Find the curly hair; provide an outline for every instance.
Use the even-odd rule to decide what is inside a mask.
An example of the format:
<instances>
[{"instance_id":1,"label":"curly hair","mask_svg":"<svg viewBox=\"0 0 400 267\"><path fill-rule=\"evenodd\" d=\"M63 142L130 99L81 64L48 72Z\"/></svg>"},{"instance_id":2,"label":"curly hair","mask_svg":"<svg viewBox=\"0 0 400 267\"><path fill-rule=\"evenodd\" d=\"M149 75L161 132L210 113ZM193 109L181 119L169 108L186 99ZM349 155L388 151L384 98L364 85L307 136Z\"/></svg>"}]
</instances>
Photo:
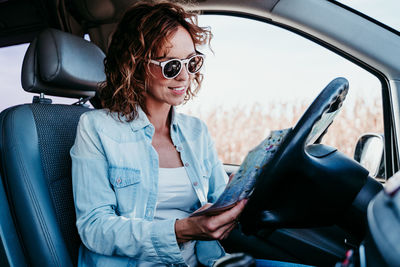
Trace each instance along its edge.
<instances>
[{"instance_id":1,"label":"curly hair","mask_svg":"<svg viewBox=\"0 0 400 267\"><path fill-rule=\"evenodd\" d=\"M197 25L197 14L193 12L189 12L179 5L175 3L165 2L147 2L139 2L128 9L120 21L114 33L104 61L106 77L106 81L100 86L99 93L99 97L101 101L102 107L107 109L111 112L117 112L119 120L123 115L128 122L134 120L137 116L137 107L138 105L147 113L144 94L150 71L150 59L154 58L161 50L165 45L172 34L176 32L179 26L184 27L189 33L196 48L199 45L209 44L212 37L210 30ZM201 73L195 73L184 99L185 102L192 98L199 91L203 77Z\"/></svg>"}]
</instances>

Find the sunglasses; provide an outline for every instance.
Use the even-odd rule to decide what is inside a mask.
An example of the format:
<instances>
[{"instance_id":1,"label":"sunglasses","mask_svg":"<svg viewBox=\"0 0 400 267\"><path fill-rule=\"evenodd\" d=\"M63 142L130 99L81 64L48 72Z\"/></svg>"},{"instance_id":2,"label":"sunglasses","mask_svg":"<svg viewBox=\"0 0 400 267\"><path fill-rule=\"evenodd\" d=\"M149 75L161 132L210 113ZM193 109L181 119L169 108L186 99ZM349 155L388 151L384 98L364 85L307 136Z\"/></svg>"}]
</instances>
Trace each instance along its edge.
<instances>
[{"instance_id":1,"label":"sunglasses","mask_svg":"<svg viewBox=\"0 0 400 267\"><path fill-rule=\"evenodd\" d=\"M201 69L203 65L205 56L201 54L196 54L186 59L180 60L182 59L172 59L165 61L162 62L154 60L150 60L150 63L152 63L156 65L161 66L163 76L167 79L172 79L178 76L182 70L184 64L188 73L193 74L194 74L201 70Z\"/></svg>"}]
</instances>

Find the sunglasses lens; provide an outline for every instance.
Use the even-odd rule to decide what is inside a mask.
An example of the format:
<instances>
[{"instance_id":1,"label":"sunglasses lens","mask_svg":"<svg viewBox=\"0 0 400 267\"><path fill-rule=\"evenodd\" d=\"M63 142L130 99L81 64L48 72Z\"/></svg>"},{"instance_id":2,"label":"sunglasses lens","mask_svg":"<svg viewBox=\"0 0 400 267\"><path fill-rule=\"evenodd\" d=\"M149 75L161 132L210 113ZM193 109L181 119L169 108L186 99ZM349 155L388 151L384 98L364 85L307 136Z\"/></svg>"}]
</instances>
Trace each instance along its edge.
<instances>
[{"instance_id":1,"label":"sunglasses lens","mask_svg":"<svg viewBox=\"0 0 400 267\"><path fill-rule=\"evenodd\" d=\"M201 69L202 66L204 61L203 57L199 56L193 56L188 63L188 71L193 74L197 72Z\"/></svg>"},{"instance_id":2,"label":"sunglasses lens","mask_svg":"<svg viewBox=\"0 0 400 267\"><path fill-rule=\"evenodd\" d=\"M177 60L171 60L171 61L167 63L164 67L164 74L167 78L171 78L176 76L179 72L181 68L181 62Z\"/></svg>"},{"instance_id":3,"label":"sunglasses lens","mask_svg":"<svg viewBox=\"0 0 400 267\"><path fill-rule=\"evenodd\" d=\"M175 58L164 63L163 67L163 73L166 78L171 79L177 76L180 72L182 68L182 61ZM201 68L203 64L204 60L203 56L196 55L196 56L191 57L187 63L187 69L189 73L194 74L198 72ZM186 60L183 61L184 63Z\"/></svg>"}]
</instances>

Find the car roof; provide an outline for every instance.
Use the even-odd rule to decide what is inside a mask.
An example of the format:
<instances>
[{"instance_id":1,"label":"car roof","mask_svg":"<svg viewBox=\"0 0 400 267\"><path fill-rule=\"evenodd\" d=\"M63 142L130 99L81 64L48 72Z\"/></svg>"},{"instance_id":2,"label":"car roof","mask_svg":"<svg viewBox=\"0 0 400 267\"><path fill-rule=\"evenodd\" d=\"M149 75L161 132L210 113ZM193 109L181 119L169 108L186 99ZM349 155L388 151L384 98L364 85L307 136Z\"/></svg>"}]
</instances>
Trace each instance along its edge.
<instances>
[{"instance_id":1,"label":"car roof","mask_svg":"<svg viewBox=\"0 0 400 267\"><path fill-rule=\"evenodd\" d=\"M32 0L33 1L25 0L14 1L8 0L0 0L0 47L1 47L30 42L39 32L48 27L56 28L60 29L61 28L58 21L55 16L50 5L52 1Z\"/></svg>"}]
</instances>

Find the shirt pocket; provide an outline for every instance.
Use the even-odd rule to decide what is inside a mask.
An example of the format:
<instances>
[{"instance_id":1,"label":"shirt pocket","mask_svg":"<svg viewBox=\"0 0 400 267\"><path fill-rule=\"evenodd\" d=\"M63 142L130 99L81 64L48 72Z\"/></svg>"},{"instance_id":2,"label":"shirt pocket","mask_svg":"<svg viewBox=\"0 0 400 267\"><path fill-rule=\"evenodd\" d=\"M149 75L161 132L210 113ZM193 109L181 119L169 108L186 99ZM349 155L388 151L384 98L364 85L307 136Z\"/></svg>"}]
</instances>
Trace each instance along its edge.
<instances>
[{"instance_id":1,"label":"shirt pocket","mask_svg":"<svg viewBox=\"0 0 400 267\"><path fill-rule=\"evenodd\" d=\"M134 209L135 201L139 184L141 181L141 173L139 169L131 168L113 167L109 167L109 178L115 192L117 201L117 211L121 214L130 212Z\"/></svg>"}]
</instances>

